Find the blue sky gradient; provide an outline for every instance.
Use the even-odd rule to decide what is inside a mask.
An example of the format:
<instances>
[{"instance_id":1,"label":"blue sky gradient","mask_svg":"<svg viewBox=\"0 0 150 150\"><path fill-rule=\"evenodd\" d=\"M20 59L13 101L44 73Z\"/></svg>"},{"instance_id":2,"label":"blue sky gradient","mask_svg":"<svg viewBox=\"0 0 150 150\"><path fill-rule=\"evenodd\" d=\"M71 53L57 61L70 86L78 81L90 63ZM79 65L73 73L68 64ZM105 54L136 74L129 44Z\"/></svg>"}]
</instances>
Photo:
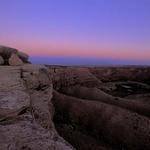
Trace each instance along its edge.
<instances>
[{"instance_id":1,"label":"blue sky gradient","mask_svg":"<svg viewBox=\"0 0 150 150\"><path fill-rule=\"evenodd\" d=\"M128 64L136 62L142 63L143 62L149 64L150 56L150 0L0 0L0 44L17 48L22 50L30 55L40 62L45 62L45 57L58 58L63 59L59 62L66 61L62 58L66 57L70 59L74 58L78 64L80 59L81 57L86 64L89 58L96 61L98 63L107 63L107 61L111 63L124 63ZM98 58L104 61L97 61Z\"/></svg>"}]
</instances>

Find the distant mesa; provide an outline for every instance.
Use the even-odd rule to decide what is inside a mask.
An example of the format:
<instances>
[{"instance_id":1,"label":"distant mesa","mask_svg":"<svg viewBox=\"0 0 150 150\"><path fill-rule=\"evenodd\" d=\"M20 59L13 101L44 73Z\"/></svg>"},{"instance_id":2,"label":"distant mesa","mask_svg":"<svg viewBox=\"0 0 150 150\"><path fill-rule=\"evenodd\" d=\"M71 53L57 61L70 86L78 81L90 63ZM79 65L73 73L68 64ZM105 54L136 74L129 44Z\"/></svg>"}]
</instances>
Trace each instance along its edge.
<instances>
[{"instance_id":1,"label":"distant mesa","mask_svg":"<svg viewBox=\"0 0 150 150\"><path fill-rule=\"evenodd\" d=\"M15 66L19 66L27 63L31 63L28 61L29 56L26 54L16 49L4 46L0 46L0 65L4 65Z\"/></svg>"}]
</instances>

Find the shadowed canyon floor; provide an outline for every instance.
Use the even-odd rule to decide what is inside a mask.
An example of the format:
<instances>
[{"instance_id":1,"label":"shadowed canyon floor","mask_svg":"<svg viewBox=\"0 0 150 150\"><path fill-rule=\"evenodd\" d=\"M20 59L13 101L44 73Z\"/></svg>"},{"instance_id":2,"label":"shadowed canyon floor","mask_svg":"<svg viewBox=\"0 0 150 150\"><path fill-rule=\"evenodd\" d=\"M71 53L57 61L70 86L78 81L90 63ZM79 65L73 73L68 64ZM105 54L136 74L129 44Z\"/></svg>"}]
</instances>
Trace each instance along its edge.
<instances>
[{"instance_id":1,"label":"shadowed canyon floor","mask_svg":"<svg viewBox=\"0 0 150 150\"><path fill-rule=\"evenodd\" d=\"M150 101L150 67L78 67L67 67L53 66L49 66L49 71L52 77L54 89L53 96L52 100L55 108L54 120L56 128L61 136L62 136L77 149L82 150L105 150L109 149L128 150L134 150L149 149L150 143Z\"/></svg>"}]
</instances>

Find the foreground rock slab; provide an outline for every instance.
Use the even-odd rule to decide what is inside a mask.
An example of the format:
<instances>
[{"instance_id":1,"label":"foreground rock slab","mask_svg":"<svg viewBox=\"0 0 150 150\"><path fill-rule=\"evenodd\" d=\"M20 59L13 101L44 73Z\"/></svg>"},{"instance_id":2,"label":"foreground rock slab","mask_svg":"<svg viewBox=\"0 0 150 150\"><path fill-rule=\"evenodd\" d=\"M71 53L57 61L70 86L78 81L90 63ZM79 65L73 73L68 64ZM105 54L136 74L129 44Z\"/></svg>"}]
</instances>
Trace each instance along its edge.
<instances>
[{"instance_id":1,"label":"foreground rock slab","mask_svg":"<svg viewBox=\"0 0 150 150\"><path fill-rule=\"evenodd\" d=\"M0 134L0 149L5 150L72 150L73 148L62 138L58 135L56 131L52 121L53 113L53 105L51 104L52 90L52 85L46 69L44 66L32 65L27 65L20 67L6 67L0 66Z\"/></svg>"}]
</instances>

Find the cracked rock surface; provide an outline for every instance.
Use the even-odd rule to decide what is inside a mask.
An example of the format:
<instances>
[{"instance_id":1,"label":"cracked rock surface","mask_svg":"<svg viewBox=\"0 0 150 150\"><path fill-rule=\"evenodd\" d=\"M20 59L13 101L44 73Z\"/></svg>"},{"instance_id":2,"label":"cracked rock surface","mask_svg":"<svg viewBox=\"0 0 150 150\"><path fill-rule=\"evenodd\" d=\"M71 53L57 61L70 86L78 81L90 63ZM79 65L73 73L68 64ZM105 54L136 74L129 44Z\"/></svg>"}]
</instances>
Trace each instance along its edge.
<instances>
[{"instance_id":1,"label":"cracked rock surface","mask_svg":"<svg viewBox=\"0 0 150 150\"><path fill-rule=\"evenodd\" d=\"M72 146L67 143L64 139L60 137L55 129L52 119L54 112L53 106L51 102L52 94L52 84L50 78L47 73L47 71L45 67L41 65L26 65L22 66L15 67L5 66L0 66L0 150L73 150Z\"/></svg>"}]
</instances>

